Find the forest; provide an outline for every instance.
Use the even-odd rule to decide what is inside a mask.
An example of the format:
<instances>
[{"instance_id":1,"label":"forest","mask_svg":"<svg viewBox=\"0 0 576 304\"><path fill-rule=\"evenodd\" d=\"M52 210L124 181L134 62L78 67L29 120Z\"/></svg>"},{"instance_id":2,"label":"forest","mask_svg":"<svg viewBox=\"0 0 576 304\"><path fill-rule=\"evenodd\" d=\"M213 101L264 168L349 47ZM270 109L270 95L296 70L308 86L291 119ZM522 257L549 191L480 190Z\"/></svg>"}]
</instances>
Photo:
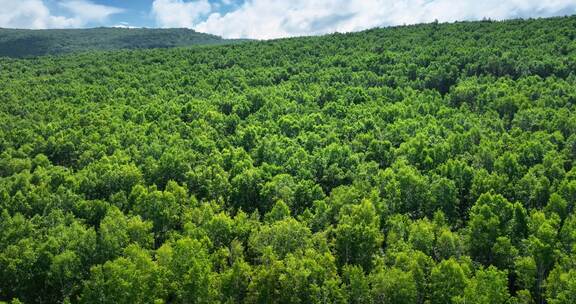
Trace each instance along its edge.
<instances>
[{"instance_id":1,"label":"forest","mask_svg":"<svg viewBox=\"0 0 576 304\"><path fill-rule=\"evenodd\" d=\"M161 48L182 47L196 45L230 44L245 41L238 39L223 39L217 36L201 33L188 29L160 29L138 28L106 28L102 27L90 29L58 29L42 30L8 29L0 28L0 56L20 58L47 55L55 55L101 50L144 49Z\"/></svg>"},{"instance_id":2,"label":"forest","mask_svg":"<svg viewBox=\"0 0 576 304\"><path fill-rule=\"evenodd\" d=\"M529 304L576 304L576 16L539 19L421 24L368 30L362 32L223 45L149 50L95 51L20 59L0 57L0 303L172 303Z\"/></svg>"}]
</instances>

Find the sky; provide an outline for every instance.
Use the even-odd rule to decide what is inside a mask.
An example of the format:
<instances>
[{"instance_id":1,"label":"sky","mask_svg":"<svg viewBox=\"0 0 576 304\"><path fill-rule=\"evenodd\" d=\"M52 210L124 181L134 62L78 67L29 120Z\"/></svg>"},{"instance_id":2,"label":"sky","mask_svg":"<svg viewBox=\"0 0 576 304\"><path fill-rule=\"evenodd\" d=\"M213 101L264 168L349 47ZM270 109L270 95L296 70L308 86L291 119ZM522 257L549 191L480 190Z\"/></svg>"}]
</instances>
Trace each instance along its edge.
<instances>
[{"instance_id":1,"label":"sky","mask_svg":"<svg viewBox=\"0 0 576 304\"><path fill-rule=\"evenodd\" d=\"M104 26L163 28L188 28L229 38L269 39L298 36L316 35L337 32L351 32L376 27L421 23L434 21L447 22L489 18L495 20L559 16L576 14L576 0L0 0L0 27L37 29L56 28L84 28Z\"/></svg>"}]
</instances>

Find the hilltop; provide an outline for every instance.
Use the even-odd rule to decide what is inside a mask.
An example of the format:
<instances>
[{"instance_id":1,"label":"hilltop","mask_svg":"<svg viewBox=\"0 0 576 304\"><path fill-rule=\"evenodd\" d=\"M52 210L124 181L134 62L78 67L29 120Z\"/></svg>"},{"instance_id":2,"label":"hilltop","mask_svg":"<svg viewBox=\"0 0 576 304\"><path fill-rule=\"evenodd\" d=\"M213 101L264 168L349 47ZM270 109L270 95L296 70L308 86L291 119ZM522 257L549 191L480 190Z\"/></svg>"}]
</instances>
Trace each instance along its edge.
<instances>
[{"instance_id":1,"label":"hilltop","mask_svg":"<svg viewBox=\"0 0 576 304\"><path fill-rule=\"evenodd\" d=\"M188 29L157 29L135 28L95 28L91 29L61 29L39 30L11 29L0 29L0 56L15 57L25 57L45 55L55 55L76 52L103 50L142 49L178 47L196 45L220 44L237 42L239 40L227 40L215 35L201 33Z\"/></svg>"}]
</instances>

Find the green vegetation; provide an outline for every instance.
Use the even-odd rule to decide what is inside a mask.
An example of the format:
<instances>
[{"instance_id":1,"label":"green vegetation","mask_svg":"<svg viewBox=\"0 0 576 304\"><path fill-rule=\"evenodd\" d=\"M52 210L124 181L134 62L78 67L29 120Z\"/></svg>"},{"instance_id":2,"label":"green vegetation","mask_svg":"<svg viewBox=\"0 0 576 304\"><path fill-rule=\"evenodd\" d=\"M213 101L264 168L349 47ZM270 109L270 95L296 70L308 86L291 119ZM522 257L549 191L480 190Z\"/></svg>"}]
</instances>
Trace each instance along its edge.
<instances>
[{"instance_id":1,"label":"green vegetation","mask_svg":"<svg viewBox=\"0 0 576 304\"><path fill-rule=\"evenodd\" d=\"M27 57L43 55L55 55L67 53L100 50L139 49L178 47L196 45L234 43L240 40L226 40L214 35L199 33L189 29L152 29L104 28L96 28L92 29L72 29L44 30L0 29L0 56L11 57Z\"/></svg>"},{"instance_id":2,"label":"green vegetation","mask_svg":"<svg viewBox=\"0 0 576 304\"><path fill-rule=\"evenodd\" d=\"M546 19L423 25L371 30L360 33L183 49L85 53L32 59L0 59L0 300L30 303L494 303L575 303L576 293L576 17Z\"/></svg>"}]
</instances>

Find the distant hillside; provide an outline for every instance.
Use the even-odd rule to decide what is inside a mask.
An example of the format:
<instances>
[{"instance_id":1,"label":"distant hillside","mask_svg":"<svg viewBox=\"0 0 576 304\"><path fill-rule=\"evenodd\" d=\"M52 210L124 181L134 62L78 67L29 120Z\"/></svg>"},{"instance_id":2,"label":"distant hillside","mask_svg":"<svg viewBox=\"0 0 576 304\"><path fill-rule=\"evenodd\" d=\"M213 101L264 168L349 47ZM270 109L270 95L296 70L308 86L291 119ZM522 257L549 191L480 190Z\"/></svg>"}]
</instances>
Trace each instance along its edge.
<instances>
[{"instance_id":1,"label":"distant hillside","mask_svg":"<svg viewBox=\"0 0 576 304\"><path fill-rule=\"evenodd\" d=\"M81 51L98 50L164 48L204 44L219 44L233 42L235 40L226 40L218 36L201 33L188 29L137 29L115 28L96 28L92 29L69 29L45 30L0 29L0 56L13 57L24 57L44 55L51 55Z\"/></svg>"}]
</instances>

